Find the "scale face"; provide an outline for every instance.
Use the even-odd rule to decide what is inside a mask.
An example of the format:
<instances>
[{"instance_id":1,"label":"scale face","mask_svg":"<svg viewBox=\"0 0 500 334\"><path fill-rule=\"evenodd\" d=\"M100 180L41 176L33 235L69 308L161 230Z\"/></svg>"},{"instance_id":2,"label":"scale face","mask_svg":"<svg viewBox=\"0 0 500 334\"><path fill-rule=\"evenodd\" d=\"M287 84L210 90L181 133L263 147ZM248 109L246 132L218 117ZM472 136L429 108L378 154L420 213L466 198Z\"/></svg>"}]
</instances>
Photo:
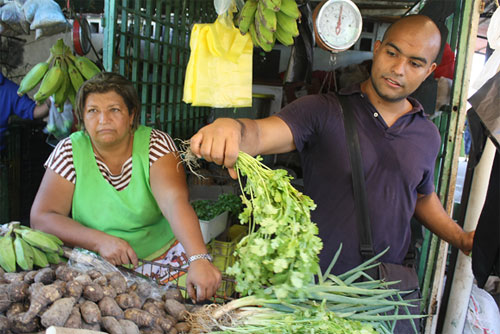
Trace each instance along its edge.
<instances>
[{"instance_id":1,"label":"scale face","mask_svg":"<svg viewBox=\"0 0 500 334\"><path fill-rule=\"evenodd\" d=\"M334 52L344 51L351 47L358 39L361 33L362 27L362 17L360 12L356 5L351 0L329 0L321 3L315 8L315 12L313 17L316 40L319 46L327 50Z\"/></svg>"}]
</instances>

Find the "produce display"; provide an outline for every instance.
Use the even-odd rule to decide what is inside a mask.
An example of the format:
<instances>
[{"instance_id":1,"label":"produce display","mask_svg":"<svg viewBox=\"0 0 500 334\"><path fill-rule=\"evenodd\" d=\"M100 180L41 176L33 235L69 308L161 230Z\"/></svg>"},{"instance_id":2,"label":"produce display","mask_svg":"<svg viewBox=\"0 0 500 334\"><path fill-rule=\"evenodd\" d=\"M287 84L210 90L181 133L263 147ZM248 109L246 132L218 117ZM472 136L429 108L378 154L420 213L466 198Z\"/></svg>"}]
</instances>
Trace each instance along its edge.
<instances>
[{"instance_id":1,"label":"produce display","mask_svg":"<svg viewBox=\"0 0 500 334\"><path fill-rule=\"evenodd\" d=\"M12 223L8 225L8 230L4 236L0 237L0 266L7 272L16 272L16 265L23 270L32 270L34 266L42 268L49 266L49 264L57 264L61 262L62 248L63 242L54 235L45 233L39 230L34 230L28 227L20 225L19 223Z\"/></svg>"},{"instance_id":2,"label":"produce display","mask_svg":"<svg viewBox=\"0 0 500 334\"><path fill-rule=\"evenodd\" d=\"M90 59L82 56L75 57L68 46L64 44L63 40L59 39L50 49L51 54L48 60L35 65L25 76L21 82L18 91L18 95L21 96L35 88L39 83L40 86L33 98L37 103L42 104L48 97L53 96L56 106L61 107L68 98L74 107L76 93L85 80L88 80L101 71Z\"/></svg>"},{"instance_id":3,"label":"produce display","mask_svg":"<svg viewBox=\"0 0 500 334\"><path fill-rule=\"evenodd\" d=\"M219 195L217 201L211 200L207 200L203 199L197 200L192 201L191 204L199 219L206 220L210 220L215 217L224 212L227 211L236 216L238 215L241 209L242 204L241 199L237 196L233 194L229 193L226 193Z\"/></svg>"},{"instance_id":4,"label":"produce display","mask_svg":"<svg viewBox=\"0 0 500 334\"><path fill-rule=\"evenodd\" d=\"M65 264L32 271L26 271L15 273L1 273L0 306L0 333L32 333L43 330L51 326L100 330L113 334L166 333L172 334L189 332L190 326L186 321L189 314L180 291L176 289L163 289L163 294L159 294L148 281L129 281L118 271L102 273L97 270L80 271Z\"/></svg>"},{"instance_id":5,"label":"produce display","mask_svg":"<svg viewBox=\"0 0 500 334\"><path fill-rule=\"evenodd\" d=\"M289 46L294 43L294 38L300 34L297 25L297 20L301 15L295 0L247 0L239 14L236 23L242 34L249 33L255 46L258 46L267 52L271 51L275 43L276 39L284 45Z\"/></svg>"}]
</instances>

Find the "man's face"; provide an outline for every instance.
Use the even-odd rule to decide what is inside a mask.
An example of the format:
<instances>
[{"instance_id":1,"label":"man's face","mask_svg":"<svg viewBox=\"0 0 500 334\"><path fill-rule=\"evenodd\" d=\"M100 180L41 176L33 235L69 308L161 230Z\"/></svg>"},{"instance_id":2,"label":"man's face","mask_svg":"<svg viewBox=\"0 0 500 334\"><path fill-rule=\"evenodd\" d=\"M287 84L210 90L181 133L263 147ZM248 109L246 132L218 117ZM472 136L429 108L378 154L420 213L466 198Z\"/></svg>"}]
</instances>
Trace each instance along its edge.
<instances>
[{"instance_id":1,"label":"man's face","mask_svg":"<svg viewBox=\"0 0 500 334\"><path fill-rule=\"evenodd\" d=\"M429 42L428 38L416 30L393 29L383 42L377 41L374 47L372 71L370 80L376 93L384 100L391 102L396 102L404 99L416 90L419 86L432 72L437 65L433 62L436 52L436 48L435 43Z\"/></svg>"}]
</instances>

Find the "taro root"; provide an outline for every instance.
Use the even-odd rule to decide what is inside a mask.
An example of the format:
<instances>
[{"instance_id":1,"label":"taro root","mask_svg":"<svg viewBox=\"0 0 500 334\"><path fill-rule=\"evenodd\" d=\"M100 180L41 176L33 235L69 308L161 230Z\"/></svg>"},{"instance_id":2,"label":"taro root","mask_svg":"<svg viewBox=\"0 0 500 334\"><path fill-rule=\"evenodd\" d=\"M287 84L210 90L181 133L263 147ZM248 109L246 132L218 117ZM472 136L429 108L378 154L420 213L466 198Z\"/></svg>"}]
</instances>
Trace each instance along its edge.
<instances>
[{"instance_id":1,"label":"taro root","mask_svg":"<svg viewBox=\"0 0 500 334\"><path fill-rule=\"evenodd\" d=\"M97 284L91 284L86 286L85 285L83 292L83 297L91 301L96 302L100 301L104 296L103 290L101 286Z\"/></svg>"},{"instance_id":2,"label":"taro root","mask_svg":"<svg viewBox=\"0 0 500 334\"><path fill-rule=\"evenodd\" d=\"M19 313L14 315L10 318L9 319L11 327L11 331L15 333L29 333L37 331L39 327L39 323L38 318L35 317L33 320L26 323L21 320L24 318L25 313Z\"/></svg>"},{"instance_id":3,"label":"taro root","mask_svg":"<svg viewBox=\"0 0 500 334\"><path fill-rule=\"evenodd\" d=\"M108 284L113 287L118 295L121 294L125 293L127 290L127 283L125 279L121 274L117 272L116 272L105 274L108 279Z\"/></svg>"},{"instance_id":4,"label":"taro root","mask_svg":"<svg viewBox=\"0 0 500 334\"><path fill-rule=\"evenodd\" d=\"M66 283L66 291L65 296L69 297L73 297L78 300L81 296L83 292L83 288L82 284L76 281L71 281Z\"/></svg>"},{"instance_id":5,"label":"taro root","mask_svg":"<svg viewBox=\"0 0 500 334\"><path fill-rule=\"evenodd\" d=\"M83 319L86 323L91 324L97 324L101 322L101 312L97 304L91 301L85 301L80 307L80 311Z\"/></svg>"},{"instance_id":6,"label":"taro root","mask_svg":"<svg viewBox=\"0 0 500 334\"><path fill-rule=\"evenodd\" d=\"M123 334L140 334L139 327L133 322L129 320L123 319L118 320L118 321L122 328L123 332Z\"/></svg>"},{"instance_id":7,"label":"taro root","mask_svg":"<svg viewBox=\"0 0 500 334\"><path fill-rule=\"evenodd\" d=\"M49 268L44 268L38 271L34 278L34 282L41 283L46 284L44 285L50 284L55 281L56 277L55 271L52 268L48 267Z\"/></svg>"},{"instance_id":8,"label":"taro root","mask_svg":"<svg viewBox=\"0 0 500 334\"><path fill-rule=\"evenodd\" d=\"M7 290L10 301L15 302L21 302L25 300L28 296L29 294L29 285L23 281L19 281L18 283L17 281L9 284L8 283Z\"/></svg>"},{"instance_id":9,"label":"taro root","mask_svg":"<svg viewBox=\"0 0 500 334\"><path fill-rule=\"evenodd\" d=\"M25 272L13 272L11 273L4 273L3 278L9 282L10 283L19 282L23 282L24 280Z\"/></svg>"},{"instance_id":10,"label":"taro root","mask_svg":"<svg viewBox=\"0 0 500 334\"><path fill-rule=\"evenodd\" d=\"M7 333L7 332L10 328L10 323L9 319L5 316L4 315L0 315L0 333Z\"/></svg>"},{"instance_id":11,"label":"taro root","mask_svg":"<svg viewBox=\"0 0 500 334\"><path fill-rule=\"evenodd\" d=\"M109 316L107 316L102 318L102 326L108 333L113 334L123 334L124 332L120 324L116 318Z\"/></svg>"},{"instance_id":12,"label":"taro root","mask_svg":"<svg viewBox=\"0 0 500 334\"><path fill-rule=\"evenodd\" d=\"M115 290L112 286L106 285L102 286L102 288L104 297L109 297L114 298L118 295L117 294Z\"/></svg>"},{"instance_id":13,"label":"taro root","mask_svg":"<svg viewBox=\"0 0 500 334\"><path fill-rule=\"evenodd\" d=\"M157 305L152 302L148 301L146 301L142 307L142 309L152 314L157 317L163 317L166 315L164 310L159 308Z\"/></svg>"},{"instance_id":14,"label":"taro root","mask_svg":"<svg viewBox=\"0 0 500 334\"><path fill-rule=\"evenodd\" d=\"M63 327L70 328L81 328L82 326L82 319L79 306L73 306L71 313Z\"/></svg>"},{"instance_id":15,"label":"taro root","mask_svg":"<svg viewBox=\"0 0 500 334\"><path fill-rule=\"evenodd\" d=\"M114 299L110 297L103 297L99 302L99 307L101 311L101 315L104 316L112 316L118 319L122 319L124 315L123 311Z\"/></svg>"},{"instance_id":16,"label":"taro root","mask_svg":"<svg viewBox=\"0 0 500 334\"><path fill-rule=\"evenodd\" d=\"M179 323L175 324L175 327L178 333L188 333L190 331L191 327L189 323L185 322L177 322Z\"/></svg>"},{"instance_id":17,"label":"taro root","mask_svg":"<svg viewBox=\"0 0 500 334\"><path fill-rule=\"evenodd\" d=\"M135 308L129 308L124 311L124 315L125 319L133 321L134 323L140 327L150 327L154 324L155 320L155 317L151 314L143 310L142 310Z\"/></svg>"},{"instance_id":18,"label":"taro root","mask_svg":"<svg viewBox=\"0 0 500 334\"><path fill-rule=\"evenodd\" d=\"M93 283L96 284L103 286L103 287L108 286L108 281L106 277L107 276L102 275L100 276L99 276L94 279L93 278Z\"/></svg>"},{"instance_id":19,"label":"taro root","mask_svg":"<svg viewBox=\"0 0 500 334\"><path fill-rule=\"evenodd\" d=\"M186 320L189 313L186 309L186 307L182 304L176 300L172 299L167 299L165 302L165 308L168 313L169 314L173 316L178 321L184 321Z\"/></svg>"},{"instance_id":20,"label":"taro root","mask_svg":"<svg viewBox=\"0 0 500 334\"><path fill-rule=\"evenodd\" d=\"M0 292L0 313L2 313L8 310L12 303L10 300L8 292L6 288L6 285L5 285L1 287Z\"/></svg>"},{"instance_id":21,"label":"taro root","mask_svg":"<svg viewBox=\"0 0 500 334\"><path fill-rule=\"evenodd\" d=\"M21 313L26 312L27 309L23 303L16 302L18 303L12 303L8 310L7 309L6 315L9 319L13 317L15 315Z\"/></svg>"},{"instance_id":22,"label":"taro root","mask_svg":"<svg viewBox=\"0 0 500 334\"><path fill-rule=\"evenodd\" d=\"M52 326L60 326L58 327L64 326L72 311L73 307L75 303L75 299L71 297L67 298L62 298L54 302L41 316L41 324L46 328Z\"/></svg>"},{"instance_id":23,"label":"taro root","mask_svg":"<svg viewBox=\"0 0 500 334\"><path fill-rule=\"evenodd\" d=\"M75 278L74 281L76 281L80 283L84 286L88 285L92 283L92 281L91 277L87 274L81 274Z\"/></svg>"},{"instance_id":24,"label":"taro root","mask_svg":"<svg viewBox=\"0 0 500 334\"><path fill-rule=\"evenodd\" d=\"M60 265L55 269L56 278L63 281L68 282L73 280L81 274L80 272L74 269L69 267L66 265Z\"/></svg>"},{"instance_id":25,"label":"taro root","mask_svg":"<svg viewBox=\"0 0 500 334\"><path fill-rule=\"evenodd\" d=\"M142 304L141 300L140 299L135 293L131 292L132 293L126 293L120 294L116 296L115 300L119 306L123 309L134 308L140 308Z\"/></svg>"},{"instance_id":26,"label":"taro root","mask_svg":"<svg viewBox=\"0 0 500 334\"><path fill-rule=\"evenodd\" d=\"M27 283L28 284L32 284L36 275L38 272L38 270L34 270L27 272L24 276L23 281Z\"/></svg>"},{"instance_id":27,"label":"taro root","mask_svg":"<svg viewBox=\"0 0 500 334\"><path fill-rule=\"evenodd\" d=\"M184 299L180 290L176 288L170 288L166 290L162 297L163 301L165 301L168 299L172 299L177 300L177 301L182 303L184 300Z\"/></svg>"},{"instance_id":28,"label":"taro root","mask_svg":"<svg viewBox=\"0 0 500 334\"><path fill-rule=\"evenodd\" d=\"M38 285L34 288L32 290L30 301L30 306L28 310L24 315L23 319L22 319L25 323L29 322L38 315L39 312L46 306L53 302L62 297L62 294L59 289L54 283L50 285Z\"/></svg>"}]
</instances>

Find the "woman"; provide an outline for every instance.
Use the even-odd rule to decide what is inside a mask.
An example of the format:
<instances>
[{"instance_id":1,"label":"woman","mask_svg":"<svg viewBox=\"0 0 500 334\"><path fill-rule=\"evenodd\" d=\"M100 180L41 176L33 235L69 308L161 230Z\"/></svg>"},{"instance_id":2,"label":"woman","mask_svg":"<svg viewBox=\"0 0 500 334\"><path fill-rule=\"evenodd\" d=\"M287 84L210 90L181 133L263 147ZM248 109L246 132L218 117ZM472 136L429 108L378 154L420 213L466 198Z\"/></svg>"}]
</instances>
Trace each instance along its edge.
<instances>
[{"instance_id":1,"label":"woman","mask_svg":"<svg viewBox=\"0 0 500 334\"><path fill-rule=\"evenodd\" d=\"M65 244L95 251L114 265L129 264L138 265L138 258L153 260L171 251L179 253L179 247L183 246L190 263L186 283L188 292L192 299L201 301L214 295L221 280L221 274L210 261L201 233L197 217L188 200L188 192L183 169L179 165L179 157L172 139L165 133L138 124L140 104L137 93L131 82L117 73L100 73L82 85L76 97L76 111L81 130L60 142L45 164L47 168L31 210L31 226L59 237ZM174 245L176 236L181 245Z\"/></svg>"}]
</instances>

